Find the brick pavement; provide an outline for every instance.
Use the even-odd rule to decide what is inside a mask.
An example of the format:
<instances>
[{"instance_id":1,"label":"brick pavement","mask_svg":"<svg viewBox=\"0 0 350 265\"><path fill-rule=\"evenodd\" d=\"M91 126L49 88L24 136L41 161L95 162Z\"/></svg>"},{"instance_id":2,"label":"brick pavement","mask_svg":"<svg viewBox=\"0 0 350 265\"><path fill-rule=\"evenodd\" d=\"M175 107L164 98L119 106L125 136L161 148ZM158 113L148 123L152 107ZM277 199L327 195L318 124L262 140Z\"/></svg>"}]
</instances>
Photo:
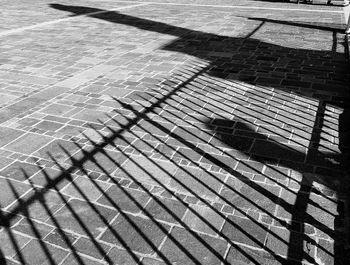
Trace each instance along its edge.
<instances>
[{"instance_id":1,"label":"brick pavement","mask_svg":"<svg viewBox=\"0 0 350 265\"><path fill-rule=\"evenodd\" d=\"M3 1L0 34L0 184L1 224L0 264L307 264L345 264L348 247L348 125L349 74L344 40L342 8L335 6L294 4L281 2L239 0L235 1L172 1L25 1Z\"/></svg>"}]
</instances>

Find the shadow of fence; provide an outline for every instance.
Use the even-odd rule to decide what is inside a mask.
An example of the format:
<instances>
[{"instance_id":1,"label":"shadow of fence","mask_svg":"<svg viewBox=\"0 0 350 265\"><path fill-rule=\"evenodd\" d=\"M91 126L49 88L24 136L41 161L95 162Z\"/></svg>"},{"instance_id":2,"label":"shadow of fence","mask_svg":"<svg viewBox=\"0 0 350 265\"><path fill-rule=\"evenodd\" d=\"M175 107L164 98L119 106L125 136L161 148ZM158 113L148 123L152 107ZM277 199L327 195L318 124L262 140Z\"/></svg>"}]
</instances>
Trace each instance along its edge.
<instances>
[{"instance_id":1,"label":"shadow of fence","mask_svg":"<svg viewBox=\"0 0 350 265\"><path fill-rule=\"evenodd\" d=\"M241 84L233 87L235 102L230 102L230 88L224 89L205 75L206 68L200 66L181 73L181 79L189 75L185 81L180 81L178 75L157 90L132 94L133 104L126 103L129 98L117 100L115 113L107 117L107 122L101 122L101 131L91 127L95 137L84 135L88 142L83 146L76 142L73 152L61 144L61 156L46 154L61 173L51 178L49 171L38 163L40 178L23 173L32 188L32 192L21 197L9 178L7 182L18 202L2 213L1 220L17 253L15 259L24 264L32 264L37 256L30 256L16 239L11 230L26 226L33 238L26 247L37 249L48 264L58 264L64 256L67 261L79 264L89 264L84 258L81 241L88 241L89 251L109 264L118 264L117 256L124 257L120 264L147 263L147 258L167 264L178 262L185 264L231 264L240 260L256 264L275 262L282 264L300 260L315 263L314 254L315 248L332 257L333 252L318 242L308 228L315 228L327 238L336 240L335 228L307 212L306 205L335 220L339 213L308 198L314 188L313 182L321 183L335 189L336 185L326 179L307 177L307 165L303 164L307 153L293 149L297 144L307 150L303 143L289 139L285 145L281 144L284 131L275 132L272 126L263 133L256 131L250 119L266 120L269 125L269 115L236 110L234 117L228 110L239 100L239 91L248 88ZM304 176L300 180L290 174L291 162L298 164L298 160ZM338 203L337 198L326 196L318 190L318 194L333 206ZM55 256L52 244L47 243L55 236L54 243L62 247ZM262 149L252 150L253 142L262 141ZM43 231L36 219L43 221L51 228ZM258 151L264 149L273 150L268 156ZM276 250L276 244L285 246L283 250ZM201 77L205 79L205 88L201 87ZM25 217L18 221L18 215ZM245 97L253 97L249 92Z\"/></svg>"},{"instance_id":2,"label":"shadow of fence","mask_svg":"<svg viewBox=\"0 0 350 265\"><path fill-rule=\"evenodd\" d=\"M294 88L275 89L263 86L257 82L242 82L227 77L228 73L222 70L219 61L210 61L209 54L200 54L199 58L210 62L192 64L156 87L145 92L132 92L124 98L114 100L114 111L106 115L103 121L93 123L81 134L85 137L73 137L71 142L61 140L56 142L56 149L45 148L37 155L41 158L33 162L38 169L20 171L13 175L1 172L6 178L1 180L10 190L15 203L4 205L0 216L2 231L13 248L3 248L0 259L25 264L95 264L99 263L118 264L284 264L318 263L320 259L341 264L341 234L345 217L342 194L348 187L346 164L342 154L332 148L340 110L339 104L300 96L304 91L294 92ZM160 33L166 29L188 37L165 46L168 50L179 50L181 41L194 41L193 32L161 23L142 20L112 12L96 16L114 23L122 23L148 30L147 26ZM77 14L89 12L97 9L63 7ZM25 192L18 186L21 180L31 188ZM198 37L215 38L212 34L202 34ZM182 50L192 55L198 55L195 51Z\"/></svg>"}]
</instances>

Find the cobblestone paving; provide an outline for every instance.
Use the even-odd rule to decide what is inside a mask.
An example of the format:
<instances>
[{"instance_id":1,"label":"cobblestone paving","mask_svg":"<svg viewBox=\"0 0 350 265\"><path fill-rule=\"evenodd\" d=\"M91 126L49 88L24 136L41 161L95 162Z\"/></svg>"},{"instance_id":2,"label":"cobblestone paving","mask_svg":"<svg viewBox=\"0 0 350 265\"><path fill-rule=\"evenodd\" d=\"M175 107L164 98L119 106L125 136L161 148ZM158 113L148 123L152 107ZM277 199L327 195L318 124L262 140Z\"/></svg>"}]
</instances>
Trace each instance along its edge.
<instances>
[{"instance_id":1,"label":"cobblestone paving","mask_svg":"<svg viewBox=\"0 0 350 265\"><path fill-rule=\"evenodd\" d=\"M343 34L344 22L342 6L324 6L325 0L309 5L282 2L240 0L154 1L88 1L4 0L1 8L0 31L0 260L2 264L251 264L347 264L348 238L348 197L349 183L348 150L349 71Z\"/></svg>"}]
</instances>

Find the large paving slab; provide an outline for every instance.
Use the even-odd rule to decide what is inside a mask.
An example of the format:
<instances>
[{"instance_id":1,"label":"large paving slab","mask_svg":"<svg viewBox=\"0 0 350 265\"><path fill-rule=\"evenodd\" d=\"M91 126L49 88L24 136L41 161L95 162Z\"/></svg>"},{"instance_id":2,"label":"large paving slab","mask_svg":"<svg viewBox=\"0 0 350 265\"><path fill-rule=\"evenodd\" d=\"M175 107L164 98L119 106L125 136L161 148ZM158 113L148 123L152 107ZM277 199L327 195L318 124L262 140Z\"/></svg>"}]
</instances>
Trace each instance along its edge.
<instances>
[{"instance_id":1,"label":"large paving slab","mask_svg":"<svg viewBox=\"0 0 350 265\"><path fill-rule=\"evenodd\" d=\"M350 76L345 39L343 8L339 5L328 6L321 0L299 5L288 1L218 0L117 1L107 0L36 0L30 1L1 1L0 41L0 264L209 264L347 264L349 260L349 84Z\"/></svg>"}]
</instances>

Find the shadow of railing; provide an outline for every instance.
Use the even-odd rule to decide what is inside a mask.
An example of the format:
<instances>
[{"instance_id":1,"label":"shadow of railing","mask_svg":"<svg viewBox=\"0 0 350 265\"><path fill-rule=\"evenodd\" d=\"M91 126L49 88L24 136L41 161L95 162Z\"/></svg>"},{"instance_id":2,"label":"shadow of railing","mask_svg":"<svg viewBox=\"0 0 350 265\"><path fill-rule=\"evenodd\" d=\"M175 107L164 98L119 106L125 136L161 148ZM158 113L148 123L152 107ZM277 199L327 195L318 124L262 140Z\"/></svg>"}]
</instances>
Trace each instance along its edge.
<instances>
[{"instance_id":1,"label":"shadow of railing","mask_svg":"<svg viewBox=\"0 0 350 265\"><path fill-rule=\"evenodd\" d=\"M123 192L140 210L147 217L170 239L182 252L196 264L202 264L202 262L197 260L176 238L171 236L171 233L145 209L118 183L110 173L99 161L93 157L97 154L103 154L104 157L112 162L119 171L123 171L128 179L130 179L147 194L193 236L207 249L223 262L227 262L219 252L212 248L207 242L203 240L195 233L191 227L175 214L144 186L144 183L131 173L124 167L122 163L118 163L107 151L109 146L113 146L118 153L122 154L123 151L113 142L118 139L122 139L139 154L143 154L143 151L122 135L127 131L146 146L155 150L153 145L137 136L138 131L135 126L139 127L143 131L159 142L167 145L166 141L155 135L144 126L143 127L141 121L146 121L165 134L176 140L182 144L196 152L211 163L228 172L231 176L236 178L251 187L258 193L260 193L273 202L281 206L288 212L292 212L293 205L283 201L283 199L258 185L248 179L236 170L231 164L237 159L228 153L224 152L231 159L229 163L224 163L204 150L195 145L192 141L206 143L206 140L182 127L182 130L187 133L187 138L170 130L161 123L148 118L147 114L151 114L155 108L170 99L173 103L182 98L176 94L177 100L171 97L187 85L195 82L195 78L191 78L190 82L186 82L171 91L170 94L154 99L155 103L149 106L141 106L142 112L137 111L130 105L118 100L118 103L123 109L131 111L133 117L126 125L118 124L120 123L111 116L109 121L116 124L120 129L116 131L106 125L102 126L109 129L109 135L105 136L95 129L91 128L101 136L101 142L97 143L85 136L90 141L91 151L85 151L81 146L77 145L80 151L77 159L62 146L61 148L66 154L70 161L68 170L61 166L55 158L51 156L51 160L55 162L62 174L53 180L48 180L44 190L37 190L33 184L34 195L25 201L19 203L18 207L11 209L11 214L18 213L23 214L30 219L29 211L25 209L32 203L38 200L45 206L43 195L51 189L55 189L68 209L74 219L78 221L79 225L94 243L95 247L99 249L101 255L105 257L107 262L112 263L108 256L99 245L93 235L80 219L79 214L75 213L78 209L74 209L69 206L69 201L65 200L56 187L59 182L64 179L71 179L71 184L78 192L84 201L88 202L89 209L97 214L104 224L117 240L130 254L138 262L138 258L119 234L113 229L109 223L97 209L94 203L90 202L89 195L84 193L74 181L74 177L68 176L78 169L87 177L90 173L83 167L87 161L94 163L97 167L112 183L120 188ZM260 242L241 227L231 220L224 214L218 210L201 194L180 180L175 178L153 160L149 159L151 165L167 175L189 193L200 201L202 205L208 208L220 218L231 225L237 231L239 231L252 242L268 253L277 260L283 263L284 259L265 246L264 242ZM233 244L232 240L228 236L193 209L177 194L159 179L150 172L148 168L143 166L133 159L133 156L129 156L127 161L131 161L152 180L174 197L190 212L208 227L226 241L240 251L247 259L256 264L260 263L249 255L238 245ZM200 179L180 164L181 171L185 172L187 176L195 180L196 185L200 185L211 193L216 195L219 201L223 201L227 205L235 209L240 216L244 216L258 227L257 228L266 230L277 239L286 244L289 242L285 240L252 217L245 211L236 206L234 202L230 201L206 183L206 180ZM130 225L153 250L164 261L168 264L172 263L145 234L131 218L118 206L118 202L113 201L101 187L91 179L91 182L107 200ZM286 227L290 230L295 230L294 222L289 224L284 220L274 216L269 212L239 191L230 186L224 181L209 171L199 163L192 161L192 163L203 171L207 171L209 177L213 179L229 190L245 200L258 209L269 216L281 225ZM311 218L308 222L314 224L323 232L331 236L333 231L327 227L317 222ZM64 231L48 208L44 207L50 216L51 219L60 234L64 235ZM70 247L71 251L80 264L84 263L74 249L74 245L65 237L66 244ZM222 120L215 119L208 121L202 121L205 125L222 124ZM160 117L170 124L173 122L162 113L152 117ZM161 155L165 156L169 159L169 163L180 166L169 158L166 153L156 150ZM249 131L249 128L244 128L245 124L234 122L235 125L244 130ZM247 167L261 174L259 170L241 161ZM250 134L251 138L265 139L259 134L255 135ZM196 114L196 110L189 106L185 102L184 106ZM30 223L37 238L41 235L35 230L34 224ZM302 257L311 263L315 261L306 255ZM47 256L51 254L45 249L45 244L40 244ZM282 184L267 176L265 176L276 184L282 186ZM191 157L188 157L185 153L180 155L191 162ZM230 147L230 142L225 142L223 138L219 140ZM209 140L209 144L214 149L218 149ZM177 149L168 144L169 149L173 149L175 153ZM311 238L306 238L308 242L312 241ZM331 254L325 249L321 247L325 252ZM166 108L161 112L168 112ZM172 112L173 117L178 116ZM52 259L50 264L55 264ZM123 116L117 113L117 117ZM43 170L46 179L48 177ZM5 216L4 221L9 217ZM178 112L182 112L180 107ZM288 191L288 187L283 187ZM298 234L299 239L302 234ZM315 207L321 207L319 204ZM302 220L293 220L299 222ZM141 95L139 99L143 99Z\"/></svg>"},{"instance_id":2,"label":"shadow of railing","mask_svg":"<svg viewBox=\"0 0 350 265\"><path fill-rule=\"evenodd\" d=\"M147 259L170 264L176 262L200 264L233 263L239 259L255 264L262 264L264 259L283 264L305 261L315 263L314 252L316 247L337 260L339 253L333 253L305 229L312 226L338 245L337 224L332 227L318 219L307 211L309 206L337 221L338 216L334 209L329 209L310 198L310 193L316 193L335 205L339 203L338 198L326 196L314 187L314 183L320 183L337 192L338 186L346 185L346 180L338 179L335 186L331 180L314 177L314 166L327 164L332 168L342 169L343 165L335 166L325 159L325 155L317 149L320 143L327 101L317 102L312 110L312 114L294 114L293 102L284 114L278 105L267 113L261 112L260 104L266 104L266 94L274 96L262 87L256 86L260 91L254 91L246 84L220 78L218 63L211 61L206 64L192 65L190 70L181 70L181 77L175 75L155 90L131 93L125 99L115 100L117 107L112 115L107 116L107 122L92 124L90 129L99 136L97 141L86 135L87 142L84 147L77 143L74 152L59 146L67 159L61 161L49 152L46 157L56 164L52 167L61 172L52 179L46 169L38 165L45 185L35 184L32 177L23 172L32 190L23 196L17 193L10 179L8 184L16 198L16 203L1 212L1 223L17 253L14 259L24 264L30 263L23 248L12 233L18 224L25 219L34 234L28 246L37 239L37 249L42 251L49 264L58 264L63 260L73 259L79 264L89 264L77 248L79 240L89 240L101 259L110 264L116 262L113 252L124 251L133 263L147 264ZM163 33L165 28L180 35L203 34L157 22L148 21L112 12L96 16L115 23L121 22L132 26ZM52 256L51 244L46 244L48 233L44 238L33 219L37 218L31 208L35 204L41 205L48 216L46 220L64 242L62 257ZM46 196L53 192L62 203L54 212L48 205ZM66 9L80 15L97 9L64 6ZM278 252L270 241L286 246L286 252ZM272 121L283 122L292 128L283 127L278 133L276 125ZM284 132L291 132L300 127L294 139L285 137ZM302 173L299 178L290 174L291 170ZM142 192L141 200L134 196L135 191ZM13 224L12 220L18 216L25 218ZM92 177L97 171L104 180ZM175 43L165 46L171 50L176 48ZM271 153L267 155L261 150L271 149ZM209 60L210 56L202 55L201 59ZM304 151L294 150L297 144ZM125 201L132 209L124 208ZM321 159L312 160L317 155L321 155ZM262 124L263 132L256 129ZM308 150L316 151L308 156ZM175 205L167 205L171 199ZM284 88L290 93L293 88ZM281 231L291 234L286 237ZM305 241L310 250L305 249ZM256 101L247 102L248 98Z\"/></svg>"}]
</instances>

